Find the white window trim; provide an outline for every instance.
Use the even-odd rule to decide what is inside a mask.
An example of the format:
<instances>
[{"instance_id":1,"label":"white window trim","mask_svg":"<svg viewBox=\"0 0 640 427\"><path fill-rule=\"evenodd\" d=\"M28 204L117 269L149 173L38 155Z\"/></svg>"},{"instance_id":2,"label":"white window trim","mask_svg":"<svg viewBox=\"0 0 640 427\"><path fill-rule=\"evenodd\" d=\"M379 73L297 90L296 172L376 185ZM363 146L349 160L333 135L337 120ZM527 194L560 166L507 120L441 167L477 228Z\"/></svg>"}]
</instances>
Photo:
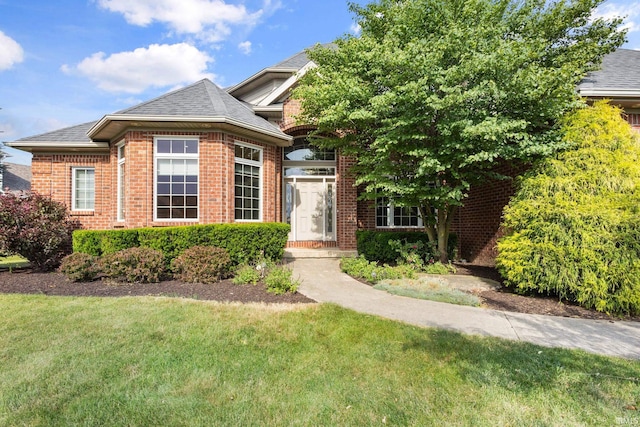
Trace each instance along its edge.
<instances>
[{"instance_id":1,"label":"white window trim","mask_svg":"<svg viewBox=\"0 0 640 427\"><path fill-rule=\"evenodd\" d=\"M71 192L72 211L81 212L94 212L95 210L96 195L95 188L95 167L85 166L75 166L71 168L72 181ZM94 173L94 187L93 191L94 195L93 202L94 208L90 209L84 208L79 208L76 206L77 202L76 193L76 180L77 182L76 172L81 170L85 170L83 171L92 170Z\"/></svg>"},{"instance_id":2,"label":"white window trim","mask_svg":"<svg viewBox=\"0 0 640 427\"><path fill-rule=\"evenodd\" d=\"M200 195L201 187L200 164L199 160L200 152L200 138L192 135L188 136L172 135L162 136L164 135L154 135L153 150L153 218L153 222L199 222L201 210L200 205L201 198ZM198 163L198 191L197 218L157 218L157 161L160 159L196 159ZM179 155L163 153L159 154L157 152L157 141L161 139L170 139L195 140L198 144L198 154L181 154Z\"/></svg>"},{"instance_id":3,"label":"white window trim","mask_svg":"<svg viewBox=\"0 0 640 427\"><path fill-rule=\"evenodd\" d=\"M264 153L264 148L260 146L244 142L234 141L234 193L233 202L234 200L233 217L235 222L253 222L255 223L263 221L263 205L264 201L263 186L263 179L264 169L263 165ZM258 167L260 168L259 179L259 219L256 220L252 219L235 219L235 164L238 163ZM259 162L242 158L235 157L235 146L240 146L258 150L260 154L260 158Z\"/></svg>"},{"instance_id":4,"label":"white window trim","mask_svg":"<svg viewBox=\"0 0 640 427\"><path fill-rule=\"evenodd\" d=\"M125 142L123 141L116 145L117 161L117 207L116 218L119 223L125 221L126 213L122 204L122 200L123 180L126 177L121 174L121 168L123 165L126 170L126 155L122 157L120 155L120 150L124 148ZM126 198L126 190L124 195Z\"/></svg>"},{"instance_id":5,"label":"white window trim","mask_svg":"<svg viewBox=\"0 0 640 427\"><path fill-rule=\"evenodd\" d=\"M392 225L378 226L378 217L377 213L378 205L376 199L375 208L375 218L376 228L381 229L419 229L424 227L422 216L418 208L418 225L416 226L409 225L405 226L401 225L393 225L394 214L394 210L395 206L392 200L389 200L389 202L386 206L387 212L387 223ZM406 208L411 208L410 206Z\"/></svg>"}]
</instances>

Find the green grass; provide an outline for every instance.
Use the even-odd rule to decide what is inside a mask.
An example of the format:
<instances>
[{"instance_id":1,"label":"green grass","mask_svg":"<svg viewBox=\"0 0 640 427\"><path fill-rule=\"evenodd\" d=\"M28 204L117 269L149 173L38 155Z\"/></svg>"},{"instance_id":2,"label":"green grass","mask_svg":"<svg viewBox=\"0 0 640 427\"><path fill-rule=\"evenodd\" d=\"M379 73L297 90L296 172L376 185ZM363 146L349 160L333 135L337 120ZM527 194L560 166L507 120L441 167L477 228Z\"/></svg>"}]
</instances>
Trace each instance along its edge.
<instances>
[{"instance_id":1,"label":"green grass","mask_svg":"<svg viewBox=\"0 0 640 427\"><path fill-rule=\"evenodd\" d=\"M0 256L0 269L22 268L29 266L29 262L22 257L17 255L12 255L14 256L10 256L4 257Z\"/></svg>"},{"instance_id":2,"label":"green grass","mask_svg":"<svg viewBox=\"0 0 640 427\"><path fill-rule=\"evenodd\" d=\"M0 295L0 425L59 426L90 425L130 426L291 425L450 425L488 426L505 425L614 425L622 419L640 422L637 411L626 410L627 405L640 405L640 363L584 353L418 328L353 312L329 304L291 308L287 306L233 305L165 298L83 298Z\"/></svg>"},{"instance_id":3,"label":"green grass","mask_svg":"<svg viewBox=\"0 0 640 427\"><path fill-rule=\"evenodd\" d=\"M387 279L380 282L374 286L375 289L382 290L395 295L399 295L414 298L441 302L460 305L475 306L480 306L481 302L479 298L473 295L452 287L443 280L437 277L424 276L417 279Z\"/></svg>"}]
</instances>

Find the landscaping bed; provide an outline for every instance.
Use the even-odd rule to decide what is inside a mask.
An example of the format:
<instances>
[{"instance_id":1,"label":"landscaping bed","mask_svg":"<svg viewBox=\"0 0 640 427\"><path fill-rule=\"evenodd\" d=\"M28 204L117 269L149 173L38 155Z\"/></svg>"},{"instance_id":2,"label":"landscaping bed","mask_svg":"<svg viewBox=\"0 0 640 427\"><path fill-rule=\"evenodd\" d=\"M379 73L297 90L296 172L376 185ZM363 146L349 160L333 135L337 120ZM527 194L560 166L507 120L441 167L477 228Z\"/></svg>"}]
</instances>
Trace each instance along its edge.
<instances>
[{"instance_id":1,"label":"landscaping bed","mask_svg":"<svg viewBox=\"0 0 640 427\"><path fill-rule=\"evenodd\" d=\"M201 300L214 300L224 302L235 302L248 303L253 302L276 303L311 303L316 302L298 293L289 293L278 295L267 292L265 284L259 283L255 285L237 285L228 280L223 280L214 284L187 283L175 280L167 280L156 283L122 283L103 280L98 280L90 282L70 282L60 273L37 273L27 269L20 269L12 272L4 271L0 273L0 293L40 294L62 296L84 296L107 297L136 296L159 296L189 298Z\"/></svg>"},{"instance_id":2,"label":"landscaping bed","mask_svg":"<svg viewBox=\"0 0 640 427\"><path fill-rule=\"evenodd\" d=\"M515 294L511 288L502 287L498 290L484 290L474 293L483 300L482 307L503 311L556 316L608 320L614 321L621 320L640 321L640 316L612 316L565 302L560 302L556 298L539 295L526 296ZM487 278L502 283L502 279L494 267L477 266L465 264L456 264L456 274L477 276Z\"/></svg>"}]
</instances>

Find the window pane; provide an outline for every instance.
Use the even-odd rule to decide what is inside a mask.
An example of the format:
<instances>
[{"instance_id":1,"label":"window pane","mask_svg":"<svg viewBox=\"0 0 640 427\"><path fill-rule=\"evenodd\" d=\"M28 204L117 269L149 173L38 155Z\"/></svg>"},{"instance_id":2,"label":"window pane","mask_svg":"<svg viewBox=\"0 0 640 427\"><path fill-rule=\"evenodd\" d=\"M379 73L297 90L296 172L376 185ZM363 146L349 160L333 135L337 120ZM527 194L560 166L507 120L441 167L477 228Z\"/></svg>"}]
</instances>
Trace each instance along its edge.
<instances>
[{"instance_id":1,"label":"window pane","mask_svg":"<svg viewBox=\"0 0 640 427\"><path fill-rule=\"evenodd\" d=\"M186 147L185 152L188 154L198 154L198 141L194 140L186 140Z\"/></svg>"},{"instance_id":2,"label":"window pane","mask_svg":"<svg viewBox=\"0 0 640 427\"><path fill-rule=\"evenodd\" d=\"M184 140L172 140L171 143L171 152L174 154L184 154Z\"/></svg>"},{"instance_id":3,"label":"window pane","mask_svg":"<svg viewBox=\"0 0 640 427\"><path fill-rule=\"evenodd\" d=\"M158 161L158 168L157 173L159 177L162 176L166 176L171 175L171 164L172 160L165 159L161 159L159 160Z\"/></svg>"},{"instance_id":4,"label":"window pane","mask_svg":"<svg viewBox=\"0 0 640 427\"><path fill-rule=\"evenodd\" d=\"M156 144L157 146L157 153L170 153L171 147L171 142L172 141L163 139L164 140L157 140Z\"/></svg>"}]
</instances>

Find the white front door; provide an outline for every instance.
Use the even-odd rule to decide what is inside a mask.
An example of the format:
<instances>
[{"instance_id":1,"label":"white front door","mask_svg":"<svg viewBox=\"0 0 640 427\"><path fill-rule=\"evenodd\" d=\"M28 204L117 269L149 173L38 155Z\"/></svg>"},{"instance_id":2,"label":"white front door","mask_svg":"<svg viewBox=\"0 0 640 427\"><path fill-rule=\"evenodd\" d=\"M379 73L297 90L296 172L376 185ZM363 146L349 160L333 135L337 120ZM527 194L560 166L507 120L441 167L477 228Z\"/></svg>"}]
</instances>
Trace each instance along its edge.
<instances>
[{"instance_id":1,"label":"white front door","mask_svg":"<svg viewBox=\"0 0 640 427\"><path fill-rule=\"evenodd\" d=\"M287 218L290 222L292 227L291 240L302 241L314 240L319 241L326 241L335 240L335 180L324 178L296 178L287 180L285 194L285 207Z\"/></svg>"}]
</instances>

